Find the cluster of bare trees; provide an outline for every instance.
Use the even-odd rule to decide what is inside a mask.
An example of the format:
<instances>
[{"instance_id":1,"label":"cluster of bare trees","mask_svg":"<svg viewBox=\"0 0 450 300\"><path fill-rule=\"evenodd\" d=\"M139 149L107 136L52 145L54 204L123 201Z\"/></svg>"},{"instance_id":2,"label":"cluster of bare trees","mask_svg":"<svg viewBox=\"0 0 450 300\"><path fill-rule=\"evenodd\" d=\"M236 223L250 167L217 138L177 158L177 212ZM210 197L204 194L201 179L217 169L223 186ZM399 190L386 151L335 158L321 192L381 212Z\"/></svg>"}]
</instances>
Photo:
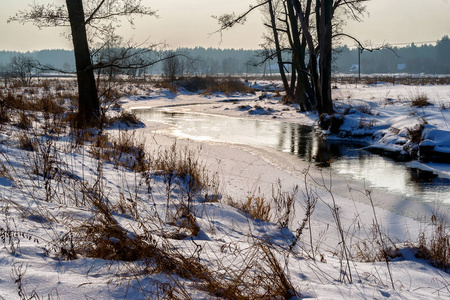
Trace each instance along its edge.
<instances>
[{"instance_id":1,"label":"cluster of bare trees","mask_svg":"<svg viewBox=\"0 0 450 300\"><path fill-rule=\"evenodd\" d=\"M332 114L331 83L332 39L340 35L341 16L351 16L357 19L364 9L362 3L368 0L258 0L257 4L250 7L248 11L241 15L228 14L218 17L221 31L245 20L246 15L257 8L262 8L267 16L266 26L270 29L270 34L266 36L267 44L266 48L267 58L276 58L287 96L300 105L303 110L317 109L321 113ZM155 12L142 4L142 0L67 0L65 5L48 4L44 5L33 2L28 10L19 12L7 21L30 22L39 27L70 26L75 56L79 97L79 125L95 123L100 116L100 105L94 70L107 70L110 78L116 69L144 68L161 60L166 60L167 73L173 77L177 69L177 59L172 55L158 59L151 59L148 53L155 45L148 48L125 43L114 33L118 22L125 17L133 25L133 17L137 15L155 16ZM287 51L291 54L292 60L284 61L282 53ZM95 41L99 43L94 52L89 45ZM286 75L287 65L291 65L291 78Z\"/></svg>"},{"instance_id":2,"label":"cluster of bare trees","mask_svg":"<svg viewBox=\"0 0 450 300\"><path fill-rule=\"evenodd\" d=\"M30 57L23 54L19 54L10 58L9 63L2 67L2 75L5 81L5 87L8 80L12 80L18 82L24 86L29 86L34 75L34 73L37 63L34 59Z\"/></svg>"},{"instance_id":3,"label":"cluster of bare trees","mask_svg":"<svg viewBox=\"0 0 450 300\"><path fill-rule=\"evenodd\" d=\"M350 17L357 19L364 11L363 3L367 0L258 0L257 4L250 6L249 10L240 15L230 14L223 15L217 18L222 30L228 29L236 24L243 23L247 15L254 10L261 9L266 17L265 23L270 33L266 36L265 53L266 59L276 58L278 63L280 72L287 96L294 102L298 103L303 110L317 109L319 113L333 114L333 109L331 95L331 68L333 39L343 35L341 28L345 18ZM290 52L292 60L283 60L282 52ZM287 77L287 65L291 65L291 77Z\"/></svg>"}]
</instances>

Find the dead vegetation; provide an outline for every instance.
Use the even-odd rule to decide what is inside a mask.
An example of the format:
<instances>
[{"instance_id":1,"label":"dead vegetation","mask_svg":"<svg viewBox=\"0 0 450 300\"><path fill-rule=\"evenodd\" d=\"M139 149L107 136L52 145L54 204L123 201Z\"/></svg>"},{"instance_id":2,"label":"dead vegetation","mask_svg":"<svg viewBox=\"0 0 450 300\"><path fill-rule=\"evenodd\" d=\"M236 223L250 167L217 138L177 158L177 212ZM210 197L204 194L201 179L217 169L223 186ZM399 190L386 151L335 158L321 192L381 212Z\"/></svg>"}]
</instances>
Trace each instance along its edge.
<instances>
[{"instance_id":1,"label":"dead vegetation","mask_svg":"<svg viewBox=\"0 0 450 300\"><path fill-rule=\"evenodd\" d=\"M432 104L429 100L428 96L424 93L420 93L420 92L416 94L411 96L410 98L411 104L411 106L418 107L418 108L427 107L431 105Z\"/></svg>"},{"instance_id":2,"label":"dead vegetation","mask_svg":"<svg viewBox=\"0 0 450 300\"><path fill-rule=\"evenodd\" d=\"M367 84L378 84L387 83L396 84L421 86L422 85L445 85L450 83L450 76L430 76L398 75L375 75L365 74L362 75L360 81L356 75L350 76L341 76L333 78L333 83L350 84L356 83Z\"/></svg>"},{"instance_id":3,"label":"dead vegetation","mask_svg":"<svg viewBox=\"0 0 450 300\"><path fill-rule=\"evenodd\" d=\"M450 231L448 225L445 221L445 217L439 217L434 214L431 218L431 235L424 232L420 234L418 239L416 256L427 260L434 266L443 270L450 273Z\"/></svg>"},{"instance_id":4,"label":"dead vegetation","mask_svg":"<svg viewBox=\"0 0 450 300\"><path fill-rule=\"evenodd\" d=\"M177 87L182 88L190 92L201 92L206 95L218 92L223 93L229 95L237 93L250 93L254 94L256 92L251 88L244 82L238 78L228 77L221 78L213 77L206 76L206 77L195 76L193 77L185 77L178 80L176 84ZM167 88L167 82L166 85Z\"/></svg>"}]
</instances>

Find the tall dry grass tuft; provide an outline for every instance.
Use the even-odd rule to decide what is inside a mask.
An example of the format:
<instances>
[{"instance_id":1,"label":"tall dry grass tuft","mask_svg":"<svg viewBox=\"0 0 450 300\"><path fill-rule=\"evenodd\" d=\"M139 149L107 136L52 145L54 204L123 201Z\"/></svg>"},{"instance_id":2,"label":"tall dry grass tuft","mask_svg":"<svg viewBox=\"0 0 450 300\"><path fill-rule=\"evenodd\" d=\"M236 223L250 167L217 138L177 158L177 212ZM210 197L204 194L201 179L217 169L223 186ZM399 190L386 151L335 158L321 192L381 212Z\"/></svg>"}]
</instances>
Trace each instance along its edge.
<instances>
[{"instance_id":1,"label":"tall dry grass tuft","mask_svg":"<svg viewBox=\"0 0 450 300\"><path fill-rule=\"evenodd\" d=\"M295 204L296 196L298 192L298 186L294 186L292 192L284 192L282 189L281 179L278 179L276 184L272 186L272 201L275 208L275 212L273 217L275 222L282 228L288 228L292 226L292 221L295 215Z\"/></svg>"},{"instance_id":2,"label":"tall dry grass tuft","mask_svg":"<svg viewBox=\"0 0 450 300\"><path fill-rule=\"evenodd\" d=\"M136 128L139 127L143 127L143 124L137 117L133 112L123 111L121 113L114 117L105 119L105 125L111 127L118 126L119 128L122 127L130 128L132 127Z\"/></svg>"},{"instance_id":3,"label":"tall dry grass tuft","mask_svg":"<svg viewBox=\"0 0 450 300\"><path fill-rule=\"evenodd\" d=\"M135 135L135 132L124 131L120 130L118 134L113 137L107 134L101 134L96 136L93 144L91 153L96 158L112 164L116 167L121 166L134 170L144 171L147 167L148 163L144 148L145 142L139 142Z\"/></svg>"},{"instance_id":4,"label":"tall dry grass tuft","mask_svg":"<svg viewBox=\"0 0 450 300\"><path fill-rule=\"evenodd\" d=\"M253 219L268 222L271 220L271 216L270 212L271 208L270 203L262 196L257 196L253 195L247 197L247 200L243 203L237 206L238 210L239 209Z\"/></svg>"},{"instance_id":5,"label":"tall dry grass tuft","mask_svg":"<svg viewBox=\"0 0 450 300\"><path fill-rule=\"evenodd\" d=\"M420 108L429 106L433 103L429 102L429 96L422 92L417 92L416 94L410 95L411 106L417 107Z\"/></svg>"},{"instance_id":6,"label":"tall dry grass tuft","mask_svg":"<svg viewBox=\"0 0 450 300\"><path fill-rule=\"evenodd\" d=\"M444 217L438 217L434 214L431 219L431 235L426 234L423 232L419 235L417 251L416 256L428 260L433 265L447 272L450 272L450 231Z\"/></svg>"},{"instance_id":7,"label":"tall dry grass tuft","mask_svg":"<svg viewBox=\"0 0 450 300\"><path fill-rule=\"evenodd\" d=\"M319 253L319 246L320 242L314 243L313 238L313 228L311 223L311 219L319 198L318 196L308 182L310 176L309 171L310 165L307 169L303 170L304 180L303 202L301 204L305 214L298 228L294 232L294 236L292 241L289 246L289 250L292 251L299 241L303 234L303 231L307 229L309 230L309 255L314 261L316 258L316 254ZM324 257L321 254L321 261L325 261Z\"/></svg>"},{"instance_id":8,"label":"tall dry grass tuft","mask_svg":"<svg viewBox=\"0 0 450 300\"><path fill-rule=\"evenodd\" d=\"M279 253L268 244L255 240L251 246L244 249L234 249L234 255L235 265L223 265L220 260L215 272L211 272L209 277L204 282L202 288L207 291L213 296L225 299L237 299L241 300L256 299L289 299L300 296L294 287L289 277L287 268L282 266L277 256L284 257L285 253Z\"/></svg>"},{"instance_id":9,"label":"tall dry grass tuft","mask_svg":"<svg viewBox=\"0 0 450 300\"><path fill-rule=\"evenodd\" d=\"M198 192L208 186L209 178L206 168L200 163L198 156L194 151L190 150L186 147L182 149L178 149L175 142L170 148L165 149L158 154L152 162L153 169L157 170L157 173L164 175L169 181L170 177L175 176L183 180L183 187L187 194L188 198L192 198L194 192Z\"/></svg>"},{"instance_id":10,"label":"tall dry grass tuft","mask_svg":"<svg viewBox=\"0 0 450 300\"><path fill-rule=\"evenodd\" d=\"M389 237L381 233L384 236L380 240L380 229L376 224L372 224L370 228L370 232L368 233L367 238L359 239L351 245L354 250L352 257L359 261L366 262L384 262L389 261L397 257L401 256L398 247L391 241Z\"/></svg>"}]
</instances>

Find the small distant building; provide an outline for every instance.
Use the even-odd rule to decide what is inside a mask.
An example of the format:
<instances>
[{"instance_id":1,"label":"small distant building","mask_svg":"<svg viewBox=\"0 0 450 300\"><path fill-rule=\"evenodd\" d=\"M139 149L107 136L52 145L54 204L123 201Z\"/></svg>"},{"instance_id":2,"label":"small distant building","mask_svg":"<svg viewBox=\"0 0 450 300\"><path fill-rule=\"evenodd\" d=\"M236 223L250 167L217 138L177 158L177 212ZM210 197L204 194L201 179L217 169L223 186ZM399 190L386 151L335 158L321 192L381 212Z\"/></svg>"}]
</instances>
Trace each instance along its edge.
<instances>
[{"instance_id":1,"label":"small distant building","mask_svg":"<svg viewBox=\"0 0 450 300\"><path fill-rule=\"evenodd\" d=\"M359 65L357 64L353 64L350 69L350 72L357 72L359 69Z\"/></svg>"},{"instance_id":2,"label":"small distant building","mask_svg":"<svg viewBox=\"0 0 450 300\"><path fill-rule=\"evenodd\" d=\"M397 64L397 71L405 71L407 66L407 64Z\"/></svg>"}]
</instances>

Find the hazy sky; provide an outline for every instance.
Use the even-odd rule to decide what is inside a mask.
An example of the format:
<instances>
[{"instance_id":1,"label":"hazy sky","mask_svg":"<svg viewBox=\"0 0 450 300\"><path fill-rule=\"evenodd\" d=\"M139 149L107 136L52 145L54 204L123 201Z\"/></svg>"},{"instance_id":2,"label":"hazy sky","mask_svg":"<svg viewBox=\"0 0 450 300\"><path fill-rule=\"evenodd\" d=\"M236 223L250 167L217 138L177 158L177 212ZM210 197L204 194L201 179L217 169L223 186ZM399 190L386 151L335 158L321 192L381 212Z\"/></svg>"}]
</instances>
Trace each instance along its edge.
<instances>
[{"instance_id":1,"label":"hazy sky","mask_svg":"<svg viewBox=\"0 0 450 300\"><path fill-rule=\"evenodd\" d=\"M136 29L132 30L126 23L122 23L121 33L127 38L133 37L136 42L142 42L149 38L151 42L165 42L171 47L192 47L196 46L230 48L256 49L262 41L261 37L264 30L259 12L255 11L249 19L246 26L238 26L224 33L221 40L220 34L209 35L218 29L217 21L210 16L234 11L239 12L243 11L257 1L253 0L142 0L145 4L158 11L159 18L151 17L137 18L136 23ZM390 44L435 41L446 35L450 35L450 0L373 0L366 3L369 14L364 17L364 22L360 23L349 21L345 31L363 41L370 41L375 45L385 42ZM60 35L66 29L58 28L45 28L40 30L30 24L6 23L7 18L20 9L25 9L33 0L0 0L1 4L0 17L0 50L13 50L26 51L57 48L70 49L72 44ZM52 0L56 3L64 5L65 0ZM39 3L53 2L50 0L34 0ZM355 43L348 41L350 46Z\"/></svg>"}]
</instances>

